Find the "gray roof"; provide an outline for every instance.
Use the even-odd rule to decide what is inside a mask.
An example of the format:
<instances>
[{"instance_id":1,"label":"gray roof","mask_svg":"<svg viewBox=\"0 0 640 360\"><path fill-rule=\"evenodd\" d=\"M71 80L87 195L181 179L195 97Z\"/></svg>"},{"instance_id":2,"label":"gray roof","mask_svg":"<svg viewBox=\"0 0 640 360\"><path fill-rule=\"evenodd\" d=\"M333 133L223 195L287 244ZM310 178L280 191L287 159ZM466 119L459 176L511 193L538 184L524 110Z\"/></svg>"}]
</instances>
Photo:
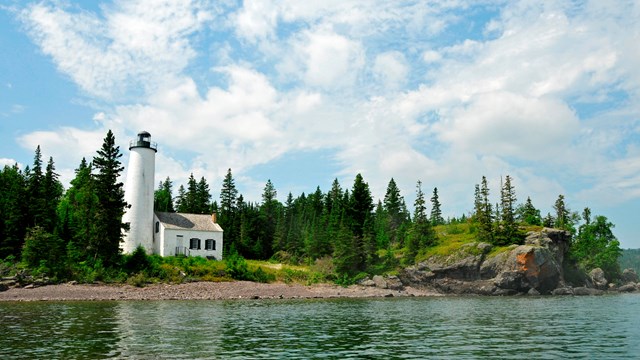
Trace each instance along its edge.
<instances>
[{"instance_id":1,"label":"gray roof","mask_svg":"<svg viewBox=\"0 0 640 360\"><path fill-rule=\"evenodd\" d=\"M155 212L155 213L159 220L168 229L181 229L201 231L222 232L223 230L219 224L213 222L211 215L201 214L178 213L162 212Z\"/></svg>"}]
</instances>

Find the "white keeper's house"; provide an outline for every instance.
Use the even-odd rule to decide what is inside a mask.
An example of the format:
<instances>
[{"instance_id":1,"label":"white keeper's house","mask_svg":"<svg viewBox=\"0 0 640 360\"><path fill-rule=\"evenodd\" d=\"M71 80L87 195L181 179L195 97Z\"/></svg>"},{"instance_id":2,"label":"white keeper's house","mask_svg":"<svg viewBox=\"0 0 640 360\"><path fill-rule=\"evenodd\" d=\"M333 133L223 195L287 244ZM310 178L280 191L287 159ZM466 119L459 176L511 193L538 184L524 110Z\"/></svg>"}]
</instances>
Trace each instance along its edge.
<instances>
[{"instance_id":1,"label":"white keeper's house","mask_svg":"<svg viewBox=\"0 0 640 360\"><path fill-rule=\"evenodd\" d=\"M181 213L154 212L155 156L158 144L151 142L149 132L143 131L138 134L137 139L131 141L129 145L130 155L125 186L125 199L129 206L123 217L123 222L129 223L129 230L124 233L124 240L121 246L124 253L132 253L138 246L142 246L148 254L157 254L161 256L200 256L218 260L222 260L223 238L223 230L217 222L215 214L209 215Z\"/></svg>"}]
</instances>

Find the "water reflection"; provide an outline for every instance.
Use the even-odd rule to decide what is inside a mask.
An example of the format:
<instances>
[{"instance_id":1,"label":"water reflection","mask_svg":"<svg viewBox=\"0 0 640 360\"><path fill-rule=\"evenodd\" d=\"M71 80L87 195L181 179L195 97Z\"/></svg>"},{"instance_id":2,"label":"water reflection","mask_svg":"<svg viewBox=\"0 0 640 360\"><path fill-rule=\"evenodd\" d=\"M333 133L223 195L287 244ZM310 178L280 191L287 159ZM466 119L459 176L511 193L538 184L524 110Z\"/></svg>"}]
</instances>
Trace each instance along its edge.
<instances>
[{"instance_id":1,"label":"water reflection","mask_svg":"<svg viewBox=\"0 0 640 360\"><path fill-rule=\"evenodd\" d=\"M459 298L289 301L284 300L206 301L179 301L44 303L0 303L0 358L155 358L159 359L198 358L252 359L293 358L482 358L633 358L640 354L640 295L622 295L584 298L573 297L515 298Z\"/></svg>"}]
</instances>

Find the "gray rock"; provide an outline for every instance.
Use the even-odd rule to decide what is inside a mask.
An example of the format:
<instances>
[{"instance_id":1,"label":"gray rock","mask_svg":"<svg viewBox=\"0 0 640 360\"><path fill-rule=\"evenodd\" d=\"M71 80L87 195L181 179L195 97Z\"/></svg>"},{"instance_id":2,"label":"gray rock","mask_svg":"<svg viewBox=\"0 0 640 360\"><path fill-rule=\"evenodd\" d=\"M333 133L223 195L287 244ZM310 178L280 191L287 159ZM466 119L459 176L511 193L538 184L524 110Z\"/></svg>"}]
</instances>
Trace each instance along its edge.
<instances>
[{"instance_id":1,"label":"gray rock","mask_svg":"<svg viewBox=\"0 0 640 360\"><path fill-rule=\"evenodd\" d=\"M360 286L361 285L369 287L373 287L376 286L375 282L372 280L368 278L366 278L360 282Z\"/></svg>"},{"instance_id":2,"label":"gray rock","mask_svg":"<svg viewBox=\"0 0 640 360\"><path fill-rule=\"evenodd\" d=\"M386 279L387 288L393 290L403 290L404 288L403 284L397 276L388 276Z\"/></svg>"},{"instance_id":3,"label":"gray rock","mask_svg":"<svg viewBox=\"0 0 640 360\"><path fill-rule=\"evenodd\" d=\"M551 294L554 295L573 295L573 289L569 287L564 287L560 288L557 288L553 290Z\"/></svg>"},{"instance_id":4,"label":"gray rock","mask_svg":"<svg viewBox=\"0 0 640 360\"><path fill-rule=\"evenodd\" d=\"M598 289L583 287L577 287L573 289L573 294L577 296L585 296L602 295L603 291Z\"/></svg>"},{"instance_id":5,"label":"gray rock","mask_svg":"<svg viewBox=\"0 0 640 360\"><path fill-rule=\"evenodd\" d=\"M602 290L607 289L608 283L603 270L599 268L595 268L589 273L589 277L590 277L595 287Z\"/></svg>"},{"instance_id":6,"label":"gray rock","mask_svg":"<svg viewBox=\"0 0 640 360\"><path fill-rule=\"evenodd\" d=\"M533 296L537 296L541 294L534 288L531 288L527 293L527 295Z\"/></svg>"},{"instance_id":7,"label":"gray rock","mask_svg":"<svg viewBox=\"0 0 640 360\"><path fill-rule=\"evenodd\" d=\"M511 296L519 294L520 293L516 290L512 289L503 289L497 288L492 294L492 295L497 296Z\"/></svg>"},{"instance_id":8,"label":"gray rock","mask_svg":"<svg viewBox=\"0 0 640 360\"><path fill-rule=\"evenodd\" d=\"M638 289L637 285L632 283L628 283L619 287L617 290L620 292L633 292L638 291Z\"/></svg>"},{"instance_id":9,"label":"gray rock","mask_svg":"<svg viewBox=\"0 0 640 360\"><path fill-rule=\"evenodd\" d=\"M375 286L379 288L386 289L388 288L386 280L381 276L379 275L375 275L372 280L374 282Z\"/></svg>"},{"instance_id":10,"label":"gray rock","mask_svg":"<svg viewBox=\"0 0 640 360\"><path fill-rule=\"evenodd\" d=\"M638 283L639 279L637 274L635 270L630 268L628 268L623 270L621 277L621 281L623 284L634 283Z\"/></svg>"}]
</instances>

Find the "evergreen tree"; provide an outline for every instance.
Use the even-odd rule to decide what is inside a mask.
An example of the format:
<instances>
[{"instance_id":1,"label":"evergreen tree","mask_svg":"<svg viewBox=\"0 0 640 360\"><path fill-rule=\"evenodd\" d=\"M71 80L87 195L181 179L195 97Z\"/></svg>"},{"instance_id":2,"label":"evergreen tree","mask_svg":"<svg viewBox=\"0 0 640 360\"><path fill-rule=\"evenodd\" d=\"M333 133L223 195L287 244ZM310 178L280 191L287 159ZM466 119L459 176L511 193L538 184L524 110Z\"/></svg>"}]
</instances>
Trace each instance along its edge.
<instances>
[{"instance_id":1,"label":"evergreen tree","mask_svg":"<svg viewBox=\"0 0 640 360\"><path fill-rule=\"evenodd\" d=\"M235 210L236 206L236 201L238 194L232 174L231 169L228 169L228 171L223 181L223 182L220 194L220 209L223 216L227 216Z\"/></svg>"},{"instance_id":2,"label":"evergreen tree","mask_svg":"<svg viewBox=\"0 0 640 360\"><path fill-rule=\"evenodd\" d=\"M44 175L42 169L42 158L40 146L38 145L35 151L33 166L27 173L27 188L28 218L27 227L40 226L47 222L47 207L45 202L44 189Z\"/></svg>"},{"instance_id":3,"label":"evergreen tree","mask_svg":"<svg viewBox=\"0 0 640 360\"><path fill-rule=\"evenodd\" d=\"M540 214L540 210L536 209L532 203L532 202L529 196L524 204L517 207L516 214L516 218L520 221L526 224L533 225L542 225L542 219Z\"/></svg>"},{"instance_id":4,"label":"evergreen tree","mask_svg":"<svg viewBox=\"0 0 640 360\"><path fill-rule=\"evenodd\" d=\"M95 252L91 252L92 244L97 243L100 236L100 229L98 225L99 220L98 216L100 204L95 188L95 182L91 174L91 166L84 157L75 172L76 176L71 182L71 186L62 199L58 207L58 213L59 219L58 232L61 237L69 242L68 248L73 249L74 255L68 257L82 261L95 256Z\"/></svg>"},{"instance_id":5,"label":"evergreen tree","mask_svg":"<svg viewBox=\"0 0 640 360\"><path fill-rule=\"evenodd\" d=\"M211 196L208 183L204 177L201 177L196 186L195 201L194 212L198 214L208 214L210 210L211 204L210 199L211 201Z\"/></svg>"},{"instance_id":6,"label":"evergreen tree","mask_svg":"<svg viewBox=\"0 0 640 360\"><path fill-rule=\"evenodd\" d=\"M499 236L496 236L495 241L496 245L506 245L520 242L521 238L521 234L519 232L515 217L515 206L516 200L515 189L511 182L511 177L507 175L501 190L501 201L500 205L501 211L500 216L501 216Z\"/></svg>"},{"instance_id":7,"label":"evergreen tree","mask_svg":"<svg viewBox=\"0 0 640 360\"><path fill-rule=\"evenodd\" d=\"M402 227L406 219L406 207L404 203L404 199L401 195L400 190L392 177L388 185L384 199L384 212L388 219L381 219L378 221L378 225L383 222L389 226L384 230L389 236L389 241L393 243L399 243L402 237Z\"/></svg>"},{"instance_id":8,"label":"evergreen tree","mask_svg":"<svg viewBox=\"0 0 640 360\"><path fill-rule=\"evenodd\" d=\"M370 215L374 206L372 197L369 189L369 185L365 182L361 174L357 174L354 183L349 201L349 206L347 216L348 216L353 234L358 237L362 237L364 233L364 223Z\"/></svg>"},{"instance_id":9,"label":"evergreen tree","mask_svg":"<svg viewBox=\"0 0 640 360\"><path fill-rule=\"evenodd\" d=\"M586 223L579 227L579 231L570 249L570 255L584 270L589 271L595 268L601 268L605 273L607 278L611 280L617 279L620 275L620 268L618 260L622 253L619 242L612 232L613 225L605 216L596 216L592 222L590 218L590 210L586 208Z\"/></svg>"},{"instance_id":10,"label":"evergreen tree","mask_svg":"<svg viewBox=\"0 0 640 360\"><path fill-rule=\"evenodd\" d=\"M556 213L554 226L557 228L562 229L568 230L572 227L570 223L570 212L566 206L564 199L564 195L560 194L553 207Z\"/></svg>"},{"instance_id":11,"label":"evergreen tree","mask_svg":"<svg viewBox=\"0 0 640 360\"><path fill-rule=\"evenodd\" d=\"M27 205L24 200L27 196L26 188L27 180L16 164L13 166L5 166L0 173L0 260L10 255L19 257L27 229Z\"/></svg>"},{"instance_id":12,"label":"evergreen tree","mask_svg":"<svg viewBox=\"0 0 640 360\"><path fill-rule=\"evenodd\" d=\"M55 165L52 157L50 157L47 165L43 183L44 213L43 220L43 229L52 234L57 224L57 208L64 191L61 183L58 179L59 175L55 171Z\"/></svg>"},{"instance_id":13,"label":"evergreen tree","mask_svg":"<svg viewBox=\"0 0 640 360\"><path fill-rule=\"evenodd\" d=\"M176 198L176 202L175 207L177 212L183 212L182 209L186 209L188 205L187 195L186 190L182 184L181 184L178 189L178 194Z\"/></svg>"},{"instance_id":14,"label":"evergreen tree","mask_svg":"<svg viewBox=\"0 0 640 360\"><path fill-rule=\"evenodd\" d=\"M418 181L416 187L416 198L414 204L414 208L413 223L408 235L407 256L410 262L413 262L420 249L434 244L436 239L431 223L427 216L426 203L422 189L422 185L421 181Z\"/></svg>"},{"instance_id":15,"label":"evergreen tree","mask_svg":"<svg viewBox=\"0 0 640 360\"><path fill-rule=\"evenodd\" d=\"M494 216L491 204L489 200L489 190L486 178L483 175L481 185L476 185L475 196L475 212L474 216L476 221L479 223L478 236L479 240L493 243L494 239L493 218Z\"/></svg>"},{"instance_id":16,"label":"evergreen tree","mask_svg":"<svg viewBox=\"0 0 640 360\"><path fill-rule=\"evenodd\" d=\"M168 176L164 181L160 182L158 188L154 193L154 210L162 212L175 212L173 204L173 196L172 191L173 183Z\"/></svg>"},{"instance_id":17,"label":"evergreen tree","mask_svg":"<svg viewBox=\"0 0 640 360\"><path fill-rule=\"evenodd\" d=\"M97 171L95 178L95 187L100 206L98 213L98 226L100 230L99 237L89 245L96 258L101 258L105 265L115 264L119 257L122 234L122 230L128 227L122 223L122 217L127 205L124 199L123 183L117 180L124 169L119 160L122 155L119 149L115 144L115 138L110 129L105 138L101 149L97 151L97 156L94 157L93 164Z\"/></svg>"},{"instance_id":18,"label":"evergreen tree","mask_svg":"<svg viewBox=\"0 0 640 360\"><path fill-rule=\"evenodd\" d=\"M432 225L435 226L439 225L443 225L445 222L442 216L441 205L439 201L438 190L436 186L433 190L433 194L430 200L431 202L431 209L430 220Z\"/></svg>"}]
</instances>

